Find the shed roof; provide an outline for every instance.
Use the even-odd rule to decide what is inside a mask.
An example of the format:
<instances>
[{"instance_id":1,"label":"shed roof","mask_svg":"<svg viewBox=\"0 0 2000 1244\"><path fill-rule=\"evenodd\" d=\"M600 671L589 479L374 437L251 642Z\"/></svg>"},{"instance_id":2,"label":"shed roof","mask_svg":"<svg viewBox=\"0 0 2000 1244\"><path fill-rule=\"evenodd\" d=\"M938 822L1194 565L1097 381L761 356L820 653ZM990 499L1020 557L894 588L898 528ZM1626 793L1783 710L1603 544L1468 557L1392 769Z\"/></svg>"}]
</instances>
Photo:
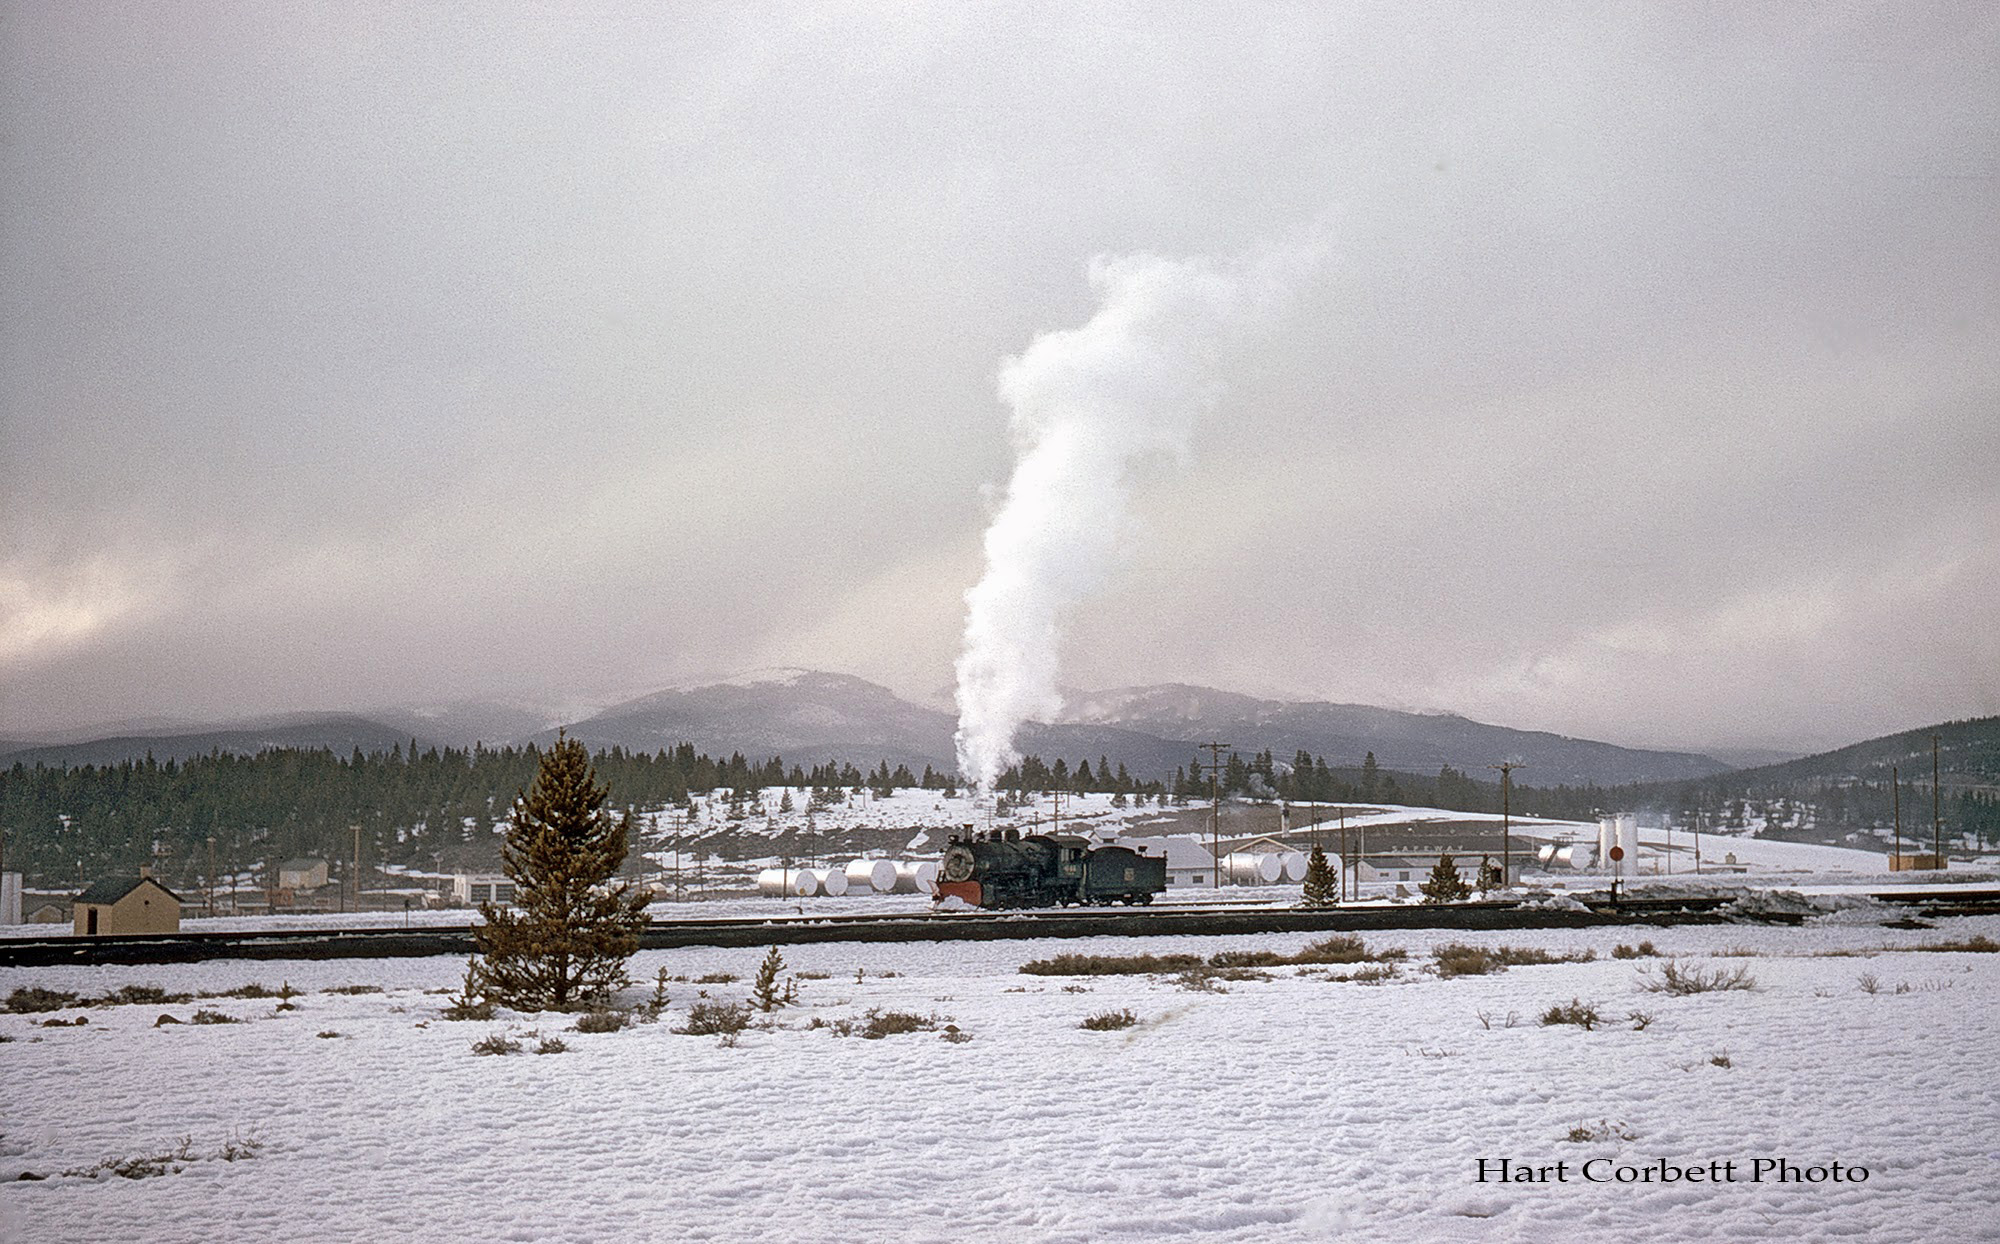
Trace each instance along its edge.
<instances>
[{"instance_id":1,"label":"shed roof","mask_svg":"<svg viewBox=\"0 0 2000 1244\"><path fill-rule=\"evenodd\" d=\"M301 858L288 859L280 864L280 871L292 872L301 871L308 871L325 865L326 861L318 858Z\"/></svg>"},{"instance_id":2,"label":"shed roof","mask_svg":"<svg viewBox=\"0 0 2000 1244\"><path fill-rule=\"evenodd\" d=\"M122 877L98 880L77 896L74 902L80 904L109 905L117 903L142 885L152 885L178 904L182 900L155 879L148 877Z\"/></svg>"}]
</instances>

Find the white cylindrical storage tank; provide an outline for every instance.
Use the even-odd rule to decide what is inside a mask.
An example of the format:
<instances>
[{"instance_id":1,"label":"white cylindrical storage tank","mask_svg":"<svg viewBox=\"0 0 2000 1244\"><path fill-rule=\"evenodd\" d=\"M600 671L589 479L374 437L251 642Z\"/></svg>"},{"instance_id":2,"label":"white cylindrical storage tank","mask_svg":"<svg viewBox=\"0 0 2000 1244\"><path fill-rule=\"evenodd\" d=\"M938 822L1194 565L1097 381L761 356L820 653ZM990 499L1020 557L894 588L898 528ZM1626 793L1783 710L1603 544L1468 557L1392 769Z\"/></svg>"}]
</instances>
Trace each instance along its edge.
<instances>
[{"instance_id":1,"label":"white cylindrical storage tank","mask_svg":"<svg viewBox=\"0 0 2000 1244\"><path fill-rule=\"evenodd\" d=\"M1558 849L1554 844L1544 844L1537 850L1536 857L1538 862L1545 868L1550 866L1557 861Z\"/></svg>"},{"instance_id":2,"label":"white cylindrical storage tank","mask_svg":"<svg viewBox=\"0 0 2000 1244\"><path fill-rule=\"evenodd\" d=\"M929 895L936 893L939 863L935 861L925 860L912 862L911 873L914 891Z\"/></svg>"},{"instance_id":3,"label":"white cylindrical storage tank","mask_svg":"<svg viewBox=\"0 0 2000 1244\"><path fill-rule=\"evenodd\" d=\"M1282 880L1296 883L1305 881L1308 864L1308 857L1305 852L1293 851L1286 851L1279 854Z\"/></svg>"},{"instance_id":4,"label":"white cylindrical storage tank","mask_svg":"<svg viewBox=\"0 0 2000 1244\"><path fill-rule=\"evenodd\" d=\"M1278 883L1283 877L1283 868L1278 853L1235 853L1224 858L1224 871L1232 885L1269 885Z\"/></svg>"},{"instance_id":5,"label":"white cylindrical storage tank","mask_svg":"<svg viewBox=\"0 0 2000 1244\"><path fill-rule=\"evenodd\" d=\"M1622 815L1617 818L1617 845L1623 848L1622 866L1627 872L1636 871L1636 863L1638 856L1637 824L1635 815Z\"/></svg>"},{"instance_id":6,"label":"white cylindrical storage tank","mask_svg":"<svg viewBox=\"0 0 2000 1244\"><path fill-rule=\"evenodd\" d=\"M855 859L846 865L844 871L848 889L858 893L888 893L896 888L898 870L895 862L885 859Z\"/></svg>"},{"instance_id":7,"label":"white cylindrical storage tank","mask_svg":"<svg viewBox=\"0 0 2000 1244\"><path fill-rule=\"evenodd\" d=\"M1596 859L1608 863L1610 849L1616 842L1617 818L1613 817L1600 818L1598 827Z\"/></svg>"},{"instance_id":8,"label":"white cylindrical storage tank","mask_svg":"<svg viewBox=\"0 0 2000 1244\"><path fill-rule=\"evenodd\" d=\"M848 892L848 880L843 869L828 868L808 870L815 884L816 893L833 898L844 895Z\"/></svg>"},{"instance_id":9,"label":"white cylindrical storage tank","mask_svg":"<svg viewBox=\"0 0 2000 1244\"><path fill-rule=\"evenodd\" d=\"M756 878L759 894L766 897L808 897L816 892L818 886L806 869L774 869L761 870Z\"/></svg>"}]
</instances>

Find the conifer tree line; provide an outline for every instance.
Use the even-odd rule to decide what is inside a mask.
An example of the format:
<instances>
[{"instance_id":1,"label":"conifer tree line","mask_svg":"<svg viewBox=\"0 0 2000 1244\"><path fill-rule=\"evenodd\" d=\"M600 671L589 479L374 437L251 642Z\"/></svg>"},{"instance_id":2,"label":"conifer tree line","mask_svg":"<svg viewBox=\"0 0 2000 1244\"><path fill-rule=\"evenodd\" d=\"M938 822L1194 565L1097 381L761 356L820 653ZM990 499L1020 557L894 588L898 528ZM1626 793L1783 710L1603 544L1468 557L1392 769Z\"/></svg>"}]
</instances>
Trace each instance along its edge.
<instances>
[{"instance_id":1,"label":"conifer tree line","mask_svg":"<svg viewBox=\"0 0 2000 1244\"><path fill-rule=\"evenodd\" d=\"M211 836L217 870L225 874L262 873L295 856L350 860L357 825L366 862L450 871L490 868L494 862L494 829L535 775L542 751L535 747L418 748L414 741L386 752L274 749L252 756L218 753L181 762L147 759L102 766L15 765L0 773L0 825L7 869L23 871L30 886L60 888L134 870L143 860L158 860L169 884L206 876ZM1619 786L1514 784L1510 805L1517 815L1587 820L1609 810L1658 808L1686 826L1699 814L1705 827L1730 830L1757 821L1776 837L1888 826L1893 802L1888 782L1872 774L1864 778L1757 780L1726 774L1694 781ZM754 763L739 753L718 760L683 744L649 753L612 746L591 758L623 811L686 808L691 797L731 791L730 819L741 822L770 812L744 793L783 785L810 792L810 807L830 807L866 790L883 797L898 789L960 790L957 774L882 762L867 771L849 762L788 767L778 756ZM1500 811L1500 788L1446 765L1431 776L1385 770L1371 753L1343 768L1301 749L1284 765L1268 750L1229 754L1218 780L1222 795L1307 803L1382 802L1489 813ZM1046 791L1113 795L1114 801L1203 801L1211 791L1205 758L1195 755L1167 781L1139 779L1107 755L1070 761L1028 755L1005 772L997 788L1016 797ZM2000 844L2000 803L1990 788L1949 791L1942 806L1946 832ZM1928 821L1928 804L1905 774L1902 808L1906 833L1919 838ZM1966 765L1961 770L1983 774L2000 762Z\"/></svg>"}]
</instances>

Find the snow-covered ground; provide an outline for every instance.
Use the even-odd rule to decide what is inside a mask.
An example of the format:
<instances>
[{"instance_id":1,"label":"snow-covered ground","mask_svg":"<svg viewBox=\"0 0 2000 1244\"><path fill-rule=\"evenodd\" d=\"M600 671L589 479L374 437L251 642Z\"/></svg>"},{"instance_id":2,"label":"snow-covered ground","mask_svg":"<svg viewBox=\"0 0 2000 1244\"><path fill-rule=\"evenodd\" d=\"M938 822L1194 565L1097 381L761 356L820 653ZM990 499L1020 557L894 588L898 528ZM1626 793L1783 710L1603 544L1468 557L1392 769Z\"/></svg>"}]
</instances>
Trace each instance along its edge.
<instances>
[{"instance_id":1,"label":"snow-covered ground","mask_svg":"<svg viewBox=\"0 0 2000 1244\"><path fill-rule=\"evenodd\" d=\"M438 1014L464 963L456 958L0 969L0 995L25 985L95 994L136 982L189 992L286 983L304 992L290 1012L263 998L0 1015L0 1178L33 1171L42 1182L0 1182L0 1239L356 1240L1154 1241L1995 1238L1999 1100L1990 1033L2000 1009L2000 955L1912 949L2000 931L2000 918L1956 919L1920 931L1881 927L1881 912L1858 906L1798 929L1738 925L1469 935L1422 932L1370 935L1369 945L1409 952L1395 980L1371 986L1285 966L1205 993L1164 978L1022 976L1021 963L1051 954L1296 949L1304 936L787 947L801 1001L732 1046L675 1032L699 993L736 1000L745 983L676 984L663 1022L586 1036L557 1014L450 1023ZM1447 980L1423 969L1433 946L1450 940L1596 951L1596 960ZM1610 959L1614 944L1641 940L1702 967L1748 968L1756 989L1675 997L1643 990L1660 962ZM633 976L752 974L760 952L693 949L640 954ZM946 1042L941 1028L864 1041L832 1026L875 1009L938 1017L972 1038ZM187 1135L193 1158L180 1173L139 1180L62 1174L97 1162L171 1150ZM1594 1172L1735 1162L1736 1183L1587 1183L1582 1163ZM1749 1182L1758 1158L1868 1168L1865 1184ZM479 1038L562 1035L567 1053L475 1057ZM1566 1182L1479 1183L1479 1159L1566 1169ZM1592 1001L1606 1020L1593 1031L1536 1022L1547 1006ZM1124 1031L1082 1031L1084 1017L1127 1008L1139 1021ZM247 1022L154 1027L162 1012L186 1020L203 1006ZM233 1137L263 1145L244 1161L212 1157ZM383 986L382 994L322 993L346 984Z\"/></svg>"}]
</instances>

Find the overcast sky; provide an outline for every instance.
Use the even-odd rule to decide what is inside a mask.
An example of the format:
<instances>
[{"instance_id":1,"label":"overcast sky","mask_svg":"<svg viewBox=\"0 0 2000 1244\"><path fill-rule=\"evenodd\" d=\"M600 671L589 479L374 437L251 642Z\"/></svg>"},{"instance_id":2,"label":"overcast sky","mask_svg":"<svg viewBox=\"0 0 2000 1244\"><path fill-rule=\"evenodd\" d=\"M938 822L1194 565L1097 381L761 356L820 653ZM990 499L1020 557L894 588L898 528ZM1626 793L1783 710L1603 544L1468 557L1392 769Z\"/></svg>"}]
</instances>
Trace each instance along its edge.
<instances>
[{"instance_id":1,"label":"overcast sky","mask_svg":"<svg viewBox=\"0 0 2000 1244\"><path fill-rule=\"evenodd\" d=\"M1992 5L1329 5L57 4L4 1L0 35L0 729L513 695L585 701L768 664L840 669L926 696L948 685L985 526L1013 460L995 375L1040 332L1080 326L1095 309L1085 267L1095 254L1233 255L1322 226L1328 253L1286 317L1230 366L1189 458L1143 469L1121 570L1071 621L1062 676L1083 688L1161 681L1435 710L1641 745L1815 747L2000 707L2000 15Z\"/></svg>"}]
</instances>

